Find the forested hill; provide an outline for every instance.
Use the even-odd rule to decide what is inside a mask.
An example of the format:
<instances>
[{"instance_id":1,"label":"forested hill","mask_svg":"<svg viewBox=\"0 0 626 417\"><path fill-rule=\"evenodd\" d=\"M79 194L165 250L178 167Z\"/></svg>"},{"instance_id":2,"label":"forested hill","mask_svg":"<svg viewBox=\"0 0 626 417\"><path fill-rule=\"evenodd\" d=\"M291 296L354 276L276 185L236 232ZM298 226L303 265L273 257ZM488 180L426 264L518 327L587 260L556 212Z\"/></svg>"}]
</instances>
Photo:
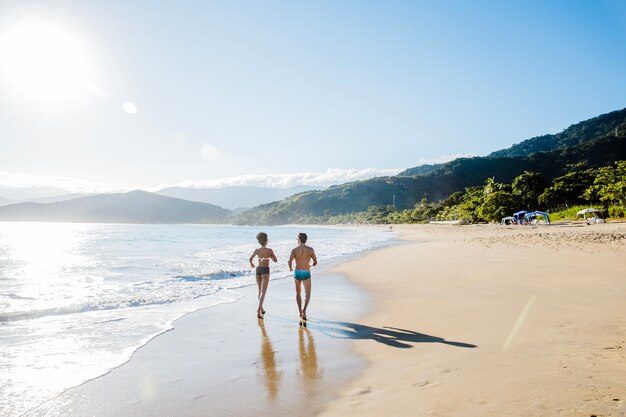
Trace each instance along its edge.
<instances>
[{"instance_id":1,"label":"forested hill","mask_svg":"<svg viewBox=\"0 0 626 417\"><path fill-rule=\"evenodd\" d=\"M394 200L397 209L411 208L425 197L429 201L438 201L457 191L463 191L466 187L480 185L488 178L494 178L499 182L510 182L517 176L526 171L538 172L551 180L568 172L573 165L580 164L589 168L604 166L618 160L626 160L626 131L618 130L619 137L609 135L607 131L599 128L593 132L599 133L599 137L579 141L576 145L546 152L535 152L528 156L498 157L490 156L484 157L460 158L440 166L433 171L422 175L408 176L379 177L364 181L359 181L332 187L326 190L300 193L280 201L259 206L243 213L235 220L240 224L280 224L313 221L340 214L364 211L371 206L391 205ZM620 111L622 115L626 116L625 111Z\"/></svg>"},{"instance_id":2,"label":"forested hill","mask_svg":"<svg viewBox=\"0 0 626 417\"><path fill-rule=\"evenodd\" d=\"M434 171L439 168L440 168L445 164L442 163L438 164L425 164L410 168L407 169L396 175L400 176L413 176L427 174Z\"/></svg>"},{"instance_id":3,"label":"forested hill","mask_svg":"<svg viewBox=\"0 0 626 417\"><path fill-rule=\"evenodd\" d=\"M507 157L528 156L537 152L543 152L566 148L580 144L597 138L604 137L615 136L616 128L619 136L626 136L626 108L595 117L572 125L563 131L557 134L549 134L525 140L506 149L495 151L488 155L490 157Z\"/></svg>"},{"instance_id":4,"label":"forested hill","mask_svg":"<svg viewBox=\"0 0 626 417\"><path fill-rule=\"evenodd\" d=\"M539 136L525 140L508 148L492 152L488 157L525 157L537 152L547 152L577 145L597 138L615 136L615 129L617 129L618 136L622 137L626 136L626 108L598 116L572 125L563 131L557 134L550 134ZM420 175L432 172L441 167L445 164L435 164L433 165L421 165L407 169L399 173L400 176L411 176Z\"/></svg>"}]
</instances>

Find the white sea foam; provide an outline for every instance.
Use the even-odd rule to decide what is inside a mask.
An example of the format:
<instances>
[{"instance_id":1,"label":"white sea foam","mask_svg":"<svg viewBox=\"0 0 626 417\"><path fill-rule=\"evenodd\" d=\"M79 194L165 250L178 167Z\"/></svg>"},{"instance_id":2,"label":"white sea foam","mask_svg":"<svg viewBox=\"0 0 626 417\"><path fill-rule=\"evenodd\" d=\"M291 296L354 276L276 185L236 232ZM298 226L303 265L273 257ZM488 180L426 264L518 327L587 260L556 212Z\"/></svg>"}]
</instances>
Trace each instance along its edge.
<instances>
[{"instance_id":1,"label":"white sea foam","mask_svg":"<svg viewBox=\"0 0 626 417\"><path fill-rule=\"evenodd\" d=\"M258 228L202 225L123 225L40 223L0 223L0 394L0 415L18 415L71 387L103 374L128 360L134 351L157 335L172 328L174 321L189 312L223 303L236 301L240 296L236 289L256 282L247 259L257 245L254 238ZM387 233L365 229L305 228L321 261L371 248L391 236ZM272 265L272 279L289 276L286 261L295 242L296 229L287 227L264 228L270 234L270 244L281 262Z\"/></svg>"}]
</instances>

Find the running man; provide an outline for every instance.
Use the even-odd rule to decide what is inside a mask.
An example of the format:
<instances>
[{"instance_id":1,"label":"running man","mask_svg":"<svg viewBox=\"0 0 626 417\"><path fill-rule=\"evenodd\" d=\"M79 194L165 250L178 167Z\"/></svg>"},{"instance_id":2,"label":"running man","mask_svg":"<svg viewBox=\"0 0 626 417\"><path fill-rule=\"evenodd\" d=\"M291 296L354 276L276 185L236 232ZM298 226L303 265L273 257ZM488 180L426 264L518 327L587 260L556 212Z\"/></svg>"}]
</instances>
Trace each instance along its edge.
<instances>
[{"instance_id":1,"label":"running man","mask_svg":"<svg viewBox=\"0 0 626 417\"><path fill-rule=\"evenodd\" d=\"M310 268L317 265L317 259L313 248L306 245L308 236L304 233L299 233L297 237L298 242L298 246L292 249L288 263L290 271L293 271L293 262L295 259L294 283L295 281L296 297L300 318L303 322L307 320L306 311L310 300L311 292L311 273ZM305 299L304 308L302 308L301 287L304 286L305 294ZM310 261L313 261L312 266Z\"/></svg>"}]
</instances>

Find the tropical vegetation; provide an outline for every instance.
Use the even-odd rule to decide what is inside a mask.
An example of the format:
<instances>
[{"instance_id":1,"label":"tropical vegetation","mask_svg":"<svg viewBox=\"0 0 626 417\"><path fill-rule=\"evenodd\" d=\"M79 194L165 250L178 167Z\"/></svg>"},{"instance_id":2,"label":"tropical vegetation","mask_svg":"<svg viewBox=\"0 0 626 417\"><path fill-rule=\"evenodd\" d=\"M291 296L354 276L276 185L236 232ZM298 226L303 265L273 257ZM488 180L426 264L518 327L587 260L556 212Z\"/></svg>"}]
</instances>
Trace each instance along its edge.
<instances>
[{"instance_id":1,"label":"tropical vegetation","mask_svg":"<svg viewBox=\"0 0 626 417\"><path fill-rule=\"evenodd\" d=\"M532 138L484 157L459 158L448 163L422 166L408 169L395 176L381 177L334 186L324 190L306 191L275 202L258 206L239 214L233 221L238 224L335 223L363 222L386 223L412 223L435 219L439 220L496 221L514 211L524 209L560 210L575 205L598 203L610 216L619 216L624 210L624 170L623 163L626 159L626 108L575 124L555 135L546 135Z\"/></svg>"}]
</instances>

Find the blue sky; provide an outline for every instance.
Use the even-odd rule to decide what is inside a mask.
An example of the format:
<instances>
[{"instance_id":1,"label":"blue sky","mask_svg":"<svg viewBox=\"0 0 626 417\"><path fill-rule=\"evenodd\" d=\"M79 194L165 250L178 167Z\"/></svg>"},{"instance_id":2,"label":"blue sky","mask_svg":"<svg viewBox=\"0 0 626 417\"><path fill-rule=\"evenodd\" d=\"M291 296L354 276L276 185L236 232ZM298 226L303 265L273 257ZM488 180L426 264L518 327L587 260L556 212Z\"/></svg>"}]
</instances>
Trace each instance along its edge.
<instances>
[{"instance_id":1,"label":"blue sky","mask_svg":"<svg viewBox=\"0 0 626 417\"><path fill-rule=\"evenodd\" d=\"M10 79L0 70L0 136L0 184L77 184L83 187L155 188L162 184L194 184L219 185L226 177L230 183L262 183L267 174L283 178L282 185L318 181L317 172L329 183L382 173L461 155L483 155L535 135L558 132L573 123L626 106L626 1L540 1L518 2L490 1L293 2L185 1L8 1L0 2L0 39L7 39L26 22L54 26L79 43L85 81L73 94L44 97L37 91L27 91L29 79ZM59 85L42 64L31 76ZM130 101L137 106L136 114L126 113L121 105ZM7 64L0 45L0 65ZM53 64L62 71L64 62Z\"/></svg>"}]
</instances>

